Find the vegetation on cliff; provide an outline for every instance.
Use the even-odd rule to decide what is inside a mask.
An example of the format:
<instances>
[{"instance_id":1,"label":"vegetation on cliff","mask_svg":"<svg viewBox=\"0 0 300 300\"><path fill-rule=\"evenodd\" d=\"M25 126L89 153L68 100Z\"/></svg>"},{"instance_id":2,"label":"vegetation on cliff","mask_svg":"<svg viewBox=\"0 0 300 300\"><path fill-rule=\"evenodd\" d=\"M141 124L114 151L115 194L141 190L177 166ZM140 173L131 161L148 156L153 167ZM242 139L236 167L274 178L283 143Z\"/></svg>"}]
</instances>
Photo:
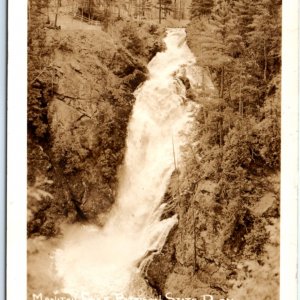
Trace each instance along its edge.
<instances>
[{"instance_id":1,"label":"vegetation on cliff","mask_svg":"<svg viewBox=\"0 0 300 300\"><path fill-rule=\"evenodd\" d=\"M163 46L161 39L164 33L156 26L132 21L117 21L107 27L105 33L100 26L76 28L74 23L71 29L63 26L64 16L60 17L57 24L62 26L59 30L50 26L47 16L48 1L37 1L31 0L29 4L28 73L28 176L29 192L28 205L29 213L28 234L50 236L57 235L61 222L90 221L102 224L105 213L110 209L115 197L118 167L123 160L127 126L134 101L133 91L147 78L146 64Z\"/></svg>"},{"instance_id":2,"label":"vegetation on cliff","mask_svg":"<svg viewBox=\"0 0 300 300\"><path fill-rule=\"evenodd\" d=\"M162 296L169 292L174 297L197 297L204 294L226 297L257 299L277 298L279 276L279 198L280 138L281 0L256 0L251 2L244 0L193 0L191 4L191 22L187 28L188 42L203 73L210 75L216 88L215 94L203 84L201 90L193 90L185 77L186 86L190 88L187 94L198 106L190 143L183 148L182 169L174 171L165 199L167 205L165 216L176 213L179 218L178 226L173 229L164 248L145 269L145 278ZM56 236L62 222L89 221L102 225L115 197L118 167L123 160L127 125L134 102L133 92L147 77L146 63L163 47L161 41L162 33L156 25L136 21L112 20L112 11L101 21L104 29L59 29L49 25L46 12L49 2L31 0L29 17L28 64L28 180L29 236ZM170 1L162 1L167 16ZM137 13L137 19L143 15L143 9ZM112 8L107 4L106 11Z\"/></svg>"},{"instance_id":3,"label":"vegetation on cliff","mask_svg":"<svg viewBox=\"0 0 300 300\"><path fill-rule=\"evenodd\" d=\"M281 35L281 1L269 0L247 2L242 0L230 1L206 1L194 0L191 7L192 20L187 29L189 44L197 59L199 65L210 74L217 89L216 93L210 93L204 86L201 92L193 91L193 98L201 107L196 114L192 140L183 150L185 153L182 171L174 173L166 199L170 206L168 213L176 213L179 217L178 227L173 231L162 253L156 256L146 271L146 278L161 293L172 292L173 297L195 297L205 294L226 297L257 299L267 299L271 296L276 298L279 291L279 182L280 160L280 85L281 55L280 51Z\"/></svg>"}]
</instances>

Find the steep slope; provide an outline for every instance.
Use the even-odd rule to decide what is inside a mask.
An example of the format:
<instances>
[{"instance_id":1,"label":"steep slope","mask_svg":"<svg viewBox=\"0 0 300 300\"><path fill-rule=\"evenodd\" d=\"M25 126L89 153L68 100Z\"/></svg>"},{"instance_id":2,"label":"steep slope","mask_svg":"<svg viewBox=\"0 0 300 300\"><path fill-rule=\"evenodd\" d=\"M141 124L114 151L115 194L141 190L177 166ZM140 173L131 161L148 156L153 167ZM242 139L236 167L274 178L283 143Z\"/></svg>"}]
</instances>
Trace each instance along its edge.
<instances>
[{"instance_id":1,"label":"steep slope","mask_svg":"<svg viewBox=\"0 0 300 300\"><path fill-rule=\"evenodd\" d=\"M95 222L101 225L105 220L105 214L114 202L117 170L123 159L127 125L134 101L133 91L147 78L146 64L163 46L161 40L162 35L156 26L139 23L119 22L113 26L118 29L105 34L99 27L95 30L63 30L44 29L44 44L35 42L30 53L36 54L37 48L42 49L43 65L39 65L41 72L29 68L29 81L28 128L28 162L29 204L29 215L28 234L52 236L58 233L60 224L64 222L84 221ZM35 72L38 76L31 76Z\"/></svg>"},{"instance_id":2,"label":"steep slope","mask_svg":"<svg viewBox=\"0 0 300 300\"><path fill-rule=\"evenodd\" d=\"M216 298L279 299L279 235L280 213L280 114L281 110L280 41L280 28L274 20L280 20L281 4L263 0L259 5L243 2L245 6L256 6L245 12L249 18L246 24L240 12L233 13L239 6L230 5L227 1L218 1L210 14L192 20L187 29L189 46L196 57L201 72L208 74L215 87L215 92L210 91L209 86L203 85L197 90L192 87L188 90L188 97L199 104L199 109L195 116L193 135L185 149L185 158L184 167L173 175L165 199L167 203L166 215L178 214L178 226L173 229L162 252L154 257L145 270L145 277L151 286L164 296L176 298L197 297L204 295L212 295ZM272 15L275 23L270 26L264 22L267 14ZM267 38L270 48L264 47L264 42Z\"/></svg>"}]
</instances>

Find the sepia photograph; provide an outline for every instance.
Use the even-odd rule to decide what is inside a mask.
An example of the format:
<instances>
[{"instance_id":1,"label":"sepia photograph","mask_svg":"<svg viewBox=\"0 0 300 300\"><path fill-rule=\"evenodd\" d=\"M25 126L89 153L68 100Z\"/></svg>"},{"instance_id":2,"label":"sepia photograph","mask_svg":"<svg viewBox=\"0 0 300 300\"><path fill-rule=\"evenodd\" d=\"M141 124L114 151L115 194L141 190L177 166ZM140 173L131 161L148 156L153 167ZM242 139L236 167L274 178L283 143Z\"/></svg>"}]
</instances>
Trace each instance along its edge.
<instances>
[{"instance_id":1,"label":"sepia photograph","mask_svg":"<svg viewBox=\"0 0 300 300\"><path fill-rule=\"evenodd\" d=\"M27 221L27 300L279 300L280 274L281 136L282 0L29 0L27 6Z\"/></svg>"}]
</instances>

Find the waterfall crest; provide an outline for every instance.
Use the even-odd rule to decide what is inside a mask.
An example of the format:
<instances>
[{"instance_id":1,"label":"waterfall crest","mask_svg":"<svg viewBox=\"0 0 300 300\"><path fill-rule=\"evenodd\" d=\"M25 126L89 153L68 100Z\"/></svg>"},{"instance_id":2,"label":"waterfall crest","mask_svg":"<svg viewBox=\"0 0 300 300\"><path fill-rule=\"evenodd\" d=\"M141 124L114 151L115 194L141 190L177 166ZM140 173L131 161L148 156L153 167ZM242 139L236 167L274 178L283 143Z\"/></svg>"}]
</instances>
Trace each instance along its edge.
<instances>
[{"instance_id":1,"label":"waterfall crest","mask_svg":"<svg viewBox=\"0 0 300 300\"><path fill-rule=\"evenodd\" d=\"M54 256L55 265L58 275L62 279L65 292L77 297L83 294L103 297L118 293L126 294L132 277L139 273L138 264L146 253L160 251L164 244L170 230L177 223L177 216L162 220L160 219L165 206L161 203L169 181L176 164L180 164L180 147L186 143L186 137L189 131L192 119L193 104L185 99L186 90L184 84L176 76L180 70L193 66L195 62L195 58L187 46L185 30L180 28L168 29L165 41L167 48L165 52L158 53L148 65L150 77L135 93L136 101L128 128L127 147L124 163L120 170L119 186L115 205L104 228L99 228L95 226L74 226L65 232L64 240Z\"/></svg>"}]
</instances>

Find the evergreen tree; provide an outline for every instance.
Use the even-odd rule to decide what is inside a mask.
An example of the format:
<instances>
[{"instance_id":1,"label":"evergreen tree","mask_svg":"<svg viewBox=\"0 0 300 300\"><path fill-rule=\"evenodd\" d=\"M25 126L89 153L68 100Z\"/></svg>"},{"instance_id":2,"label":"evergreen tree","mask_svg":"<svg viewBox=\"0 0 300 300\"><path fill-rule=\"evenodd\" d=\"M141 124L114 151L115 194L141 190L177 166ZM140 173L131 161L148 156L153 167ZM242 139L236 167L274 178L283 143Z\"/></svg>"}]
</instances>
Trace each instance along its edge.
<instances>
[{"instance_id":1,"label":"evergreen tree","mask_svg":"<svg viewBox=\"0 0 300 300\"><path fill-rule=\"evenodd\" d=\"M47 13L47 8L50 3L46 0L40 1L34 0L29 1L28 26L28 104L27 102L28 108L28 131L33 137L42 138L47 134L47 111L47 107L52 87L51 78L54 71L50 64L51 50L46 45L46 26L48 22Z\"/></svg>"},{"instance_id":2,"label":"evergreen tree","mask_svg":"<svg viewBox=\"0 0 300 300\"><path fill-rule=\"evenodd\" d=\"M262 198L271 185L266 183L270 174L276 175L280 169L280 116L281 8L281 0L217 0L210 14L194 16L188 28L188 42L200 65L208 68L215 85L219 87L220 94L218 99L212 95L207 102L207 95L200 94L195 96L195 101L201 102L201 109L196 113L193 142L188 145L185 150L190 152L186 155L188 170L182 177L182 194L185 194L185 201L192 204L193 213L190 218L194 224L200 209L194 205L195 196L202 200L204 196L193 187L199 183L211 182L215 183L214 200L216 210L213 215L213 219L224 219L223 213L229 207L233 207L236 212L243 211L245 217L249 205L255 207L258 199ZM247 255L258 262L260 258L261 249L259 245L263 245L269 239L265 236L260 241L260 226L253 230L252 218L242 222L247 231L255 231L259 233L254 239L259 241L251 251ZM197 272L196 264L199 259L198 249L194 249L194 272ZM223 228L224 224L219 223L213 229ZM236 224L240 223L240 217L234 217ZM237 250L244 254L249 249L245 250ZM236 237L234 229L232 236ZM234 216L233 210L229 214Z\"/></svg>"},{"instance_id":3,"label":"evergreen tree","mask_svg":"<svg viewBox=\"0 0 300 300\"><path fill-rule=\"evenodd\" d=\"M168 13L170 13L172 10L172 0L158 0L159 17L159 22L161 22L162 14L163 13L165 19L167 17Z\"/></svg>"},{"instance_id":4,"label":"evergreen tree","mask_svg":"<svg viewBox=\"0 0 300 300\"><path fill-rule=\"evenodd\" d=\"M253 20L253 15L255 14L256 10L257 0L250 1L244 0L234 0L233 5L232 4L234 14L237 21L238 29L240 34L241 34L244 38L246 33L247 33L251 30L249 27Z\"/></svg>"},{"instance_id":5,"label":"evergreen tree","mask_svg":"<svg viewBox=\"0 0 300 300\"><path fill-rule=\"evenodd\" d=\"M169 12L170 13L172 10L172 0L162 0L163 9L164 13L164 17L166 18Z\"/></svg>"},{"instance_id":6,"label":"evergreen tree","mask_svg":"<svg viewBox=\"0 0 300 300\"><path fill-rule=\"evenodd\" d=\"M141 15L144 16L145 16L146 12L146 11L150 11L152 7L152 3L151 0L142 0L141 5Z\"/></svg>"},{"instance_id":7,"label":"evergreen tree","mask_svg":"<svg viewBox=\"0 0 300 300\"><path fill-rule=\"evenodd\" d=\"M192 0L191 7L191 18L193 19L197 19L202 18L200 17L204 15L208 15L211 13L214 3L214 1L212 0Z\"/></svg>"},{"instance_id":8,"label":"evergreen tree","mask_svg":"<svg viewBox=\"0 0 300 300\"><path fill-rule=\"evenodd\" d=\"M222 0L217 3L212 13L211 18L208 22L202 22L199 36L200 51L201 55L200 60L201 64L216 69L219 76L220 97L224 98L225 82L225 74L227 66L232 62L233 58L239 55L243 46L242 43L242 39L238 32L235 20L232 17L232 13L230 5L226 1Z\"/></svg>"},{"instance_id":9,"label":"evergreen tree","mask_svg":"<svg viewBox=\"0 0 300 300\"><path fill-rule=\"evenodd\" d=\"M281 59L280 61L281 53L280 55L281 32L280 21L281 17L279 10L279 8L281 12L281 4L276 5L277 0L265 0L257 6L257 13L253 16L253 20L249 27L251 30L248 34L248 39L249 47L251 51L255 56L255 58L261 67L261 76L266 83L269 74L272 73L280 65Z\"/></svg>"}]
</instances>

